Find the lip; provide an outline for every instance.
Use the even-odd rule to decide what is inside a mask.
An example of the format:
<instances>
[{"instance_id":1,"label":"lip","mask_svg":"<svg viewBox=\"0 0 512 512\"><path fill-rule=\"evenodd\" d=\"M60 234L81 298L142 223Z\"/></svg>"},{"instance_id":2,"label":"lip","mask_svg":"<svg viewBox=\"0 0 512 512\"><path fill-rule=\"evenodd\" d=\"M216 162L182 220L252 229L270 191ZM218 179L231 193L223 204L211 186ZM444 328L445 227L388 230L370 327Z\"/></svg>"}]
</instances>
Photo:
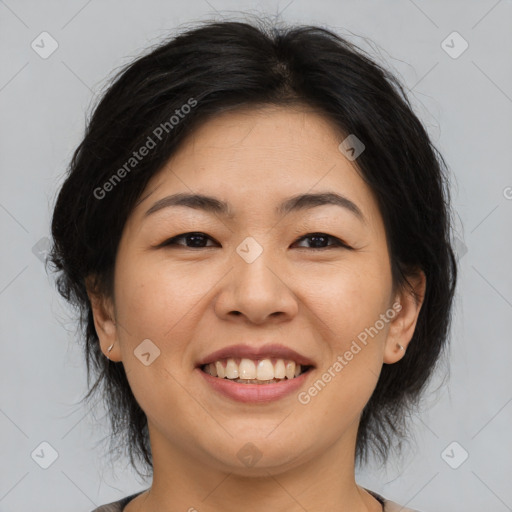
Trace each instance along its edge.
<instances>
[{"instance_id":1,"label":"lip","mask_svg":"<svg viewBox=\"0 0 512 512\"><path fill-rule=\"evenodd\" d=\"M201 370L198 366L194 371L199 372L205 380L207 384L216 391L224 396L240 402L249 403L266 403L280 399L298 390L305 383L312 371L312 368L298 376L292 379L284 379L280 382L269 384L246 384L238 383L228 379L215 377Z\"/></svg>"},{"instance_id":2,"label":"lip","mask_svg":"<svg viewBox=\"0 0 512 512\"><path fill-rule=\"evenodd\" d=\"M269 358L277 358L291 360L304 366L315 366L313 361L292 349L280 344L269 344L257 347L253 347L246 344L238 344L223 348L207 355L198 362L197 367L223 359L230 358L245 358L255 360L259 360ZM242 386L251 386L246 384L242 384ZM272 386L271 383L265 386Z\"/></svg>"}]
</instances>

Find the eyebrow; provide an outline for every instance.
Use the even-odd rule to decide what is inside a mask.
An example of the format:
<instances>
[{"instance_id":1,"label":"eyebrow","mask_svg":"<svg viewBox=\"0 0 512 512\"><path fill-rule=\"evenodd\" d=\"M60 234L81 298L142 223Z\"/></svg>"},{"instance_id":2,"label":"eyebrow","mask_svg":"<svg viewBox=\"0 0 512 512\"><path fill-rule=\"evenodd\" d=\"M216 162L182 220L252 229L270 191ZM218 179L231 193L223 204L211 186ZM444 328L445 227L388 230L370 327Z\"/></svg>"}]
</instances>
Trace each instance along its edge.
<instances>
[{"instance_id":1,"label":"eyebrow","mask_svg":"<svg viewBox=\"0 0 512 512\"><path fill-rule=\"evenodd\" d=\"M281 204L276 207L276 215L283 216L291 212L309 209L324 205L335 205L343 208L349 211L357 217L362 223L367 223L366 219L358 206L348 198L335 192L325 192L323 193L309 193L293 196L284 200ZM179 193L167 196L155 202L145 213L144 217L147 217L165 208L171 207L182 206L215 214L231 219L235 216L228 203L214 197L201 194Z\"/></svg>"}]
</instances>

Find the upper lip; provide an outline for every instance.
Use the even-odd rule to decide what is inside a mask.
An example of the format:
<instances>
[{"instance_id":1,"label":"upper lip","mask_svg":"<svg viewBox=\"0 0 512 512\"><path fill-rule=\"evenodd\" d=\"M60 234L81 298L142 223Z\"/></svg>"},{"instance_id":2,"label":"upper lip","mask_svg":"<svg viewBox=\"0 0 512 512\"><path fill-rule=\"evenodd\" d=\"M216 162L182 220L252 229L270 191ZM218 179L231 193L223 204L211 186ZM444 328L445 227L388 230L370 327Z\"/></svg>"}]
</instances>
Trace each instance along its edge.
<instances>
[{"instance_id":1,"label":"upper lip","mask_svg":"<svg viewBox=\"0 0 512 512\"><path fill-rule=\"evenodd\" d=\"M255 347L245 344L238 344L222 348L204 357L198 362L198 366L202 366L209 363L212 363L218 360L228 358L245 358L255 360L270 358L278 358L290 360L305 366L314 366L313 361L305 356L290 348L279 344L271 344Z\"/></svg>"}]
</instances>

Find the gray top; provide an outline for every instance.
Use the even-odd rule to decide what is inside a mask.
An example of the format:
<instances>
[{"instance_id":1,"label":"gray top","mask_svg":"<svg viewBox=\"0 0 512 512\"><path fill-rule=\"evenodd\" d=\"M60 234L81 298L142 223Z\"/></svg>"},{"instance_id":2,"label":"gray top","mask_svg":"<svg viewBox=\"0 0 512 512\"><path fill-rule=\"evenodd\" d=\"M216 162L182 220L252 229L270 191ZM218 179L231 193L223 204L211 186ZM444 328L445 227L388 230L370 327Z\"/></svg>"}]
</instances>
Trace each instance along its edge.
<instances>
[{"instance_id":1,"label":"gray top","mask_svg":"<svg viewBox=\"0 0 512 512\"><path fill-rule=\"evenodd\" d=\"M125 497L120 500L107 504L101 506L93 510L92 512L122 512L127 504L138 495L146 491L144 490ZM386 499L378 494L370 490L365 488L369 493L383 505L383 512L420 512L409 508L405 508L394 502Z\"/></svg>"}]
</instances>

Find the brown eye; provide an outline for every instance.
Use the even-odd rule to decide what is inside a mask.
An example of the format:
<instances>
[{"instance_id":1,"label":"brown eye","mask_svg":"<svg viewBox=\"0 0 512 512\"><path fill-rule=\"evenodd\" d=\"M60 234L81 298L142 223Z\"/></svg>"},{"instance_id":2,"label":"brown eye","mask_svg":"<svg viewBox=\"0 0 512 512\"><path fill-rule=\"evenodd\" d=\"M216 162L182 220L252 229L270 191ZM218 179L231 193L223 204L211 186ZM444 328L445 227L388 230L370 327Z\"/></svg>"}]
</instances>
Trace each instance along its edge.
<instances>
[{"instance_id":1,"label":"brown eye","mask_svg":"<svg viewBox=\"0 0 512 512\"><path fill-rule=\"evenodd\" d=\"M212 247L212 245L206 245L208 240L213 241L212 237L200 232L191 232L178 235L167 240L162 243L158 247L184 246L185 248L198 249ZM339 247L350 249L352 248L338 238L324 233L313 233L302 237L295 242L295 244L307 239L311 246L302 248L321 250ZM330 240L334 243L329 243Z\"/></svg>"},{"instance_id":2,"label":"brown eye","mask_svg":"<svg viewBox=\"0 0 512 512\"><path fill-rule=\"evenodd\" d=\"M206 234L199 232L191 232L178 235L167 240L158 246L160 247L177 246L183 245L187 248L201 248L212 247L204 244L209 240L214 240ZM185 244L181 243L177 243L182 240L185 240Z\"/></svg>"},{"instance_id":3,"label":"brown eye","mask_svg":"<svg viewBox=\"0 0 512 512\"><path fill-rule=\"evenodd\" d=\"M313 249L327 249L335 247L343 247L349 249L351 248L342 241L336 237L322 233L313 233L302 237L295 243L299 242L303 240L311 240L311 244ZM333 240L334 244L326 245L329 240Z\"/></svg>"}]
</instances>

